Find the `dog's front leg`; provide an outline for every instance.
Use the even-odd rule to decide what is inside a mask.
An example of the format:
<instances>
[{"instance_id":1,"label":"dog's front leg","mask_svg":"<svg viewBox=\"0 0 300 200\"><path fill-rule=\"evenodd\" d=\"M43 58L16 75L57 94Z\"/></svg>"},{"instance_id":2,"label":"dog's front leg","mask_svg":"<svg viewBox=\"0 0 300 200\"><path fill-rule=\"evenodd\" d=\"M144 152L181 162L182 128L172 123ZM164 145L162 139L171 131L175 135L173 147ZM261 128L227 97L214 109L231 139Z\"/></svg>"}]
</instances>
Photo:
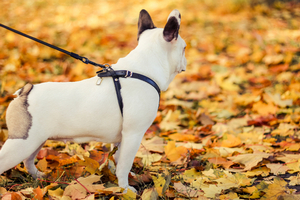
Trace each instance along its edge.
<instances>
[{"instance_id":1,"label":"dog's front leg","mask_svg":"<svg viewBox=\"0 0 300 200\"><path fill-rule=\"evenodd\" d=\"M141 141L143 137L143 134L137 135L139 134L134 134L130 135L126 135L125 138L123 134L121 143L119 147L119 152L117 168L116 173L118 179L118 183L120 187L122 187L126 189L129 188L133 191L136 192L136 190L128 184L128 176L130 171L136 154L139 148Z\"/></svg>"}]
</instances>

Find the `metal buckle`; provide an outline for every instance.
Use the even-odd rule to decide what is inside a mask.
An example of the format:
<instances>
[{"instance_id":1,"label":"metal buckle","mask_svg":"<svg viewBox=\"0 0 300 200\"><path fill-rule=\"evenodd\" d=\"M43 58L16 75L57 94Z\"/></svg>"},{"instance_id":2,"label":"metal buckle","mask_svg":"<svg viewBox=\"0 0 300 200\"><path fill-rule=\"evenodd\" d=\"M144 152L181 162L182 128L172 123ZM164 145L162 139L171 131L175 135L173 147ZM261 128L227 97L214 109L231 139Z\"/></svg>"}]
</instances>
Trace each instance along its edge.
<instances>
[{"instance_id":1,"label":"metal buckle","mask_svg":"<svg viewBox=\"0 0 300 200\"><path fill-rule=\"evenodd\" d=\"M132 74L132 72L127 70L125 76L125 78L130 77L132 77L133 72Z\"/></svg>"},{"instance_id":2,"label":"metal buckle","mask_svg":"<svg viewBox=\"0 0 300 200\"><path fill-rule=\"evenodd\" d=\"M96 84L96 85L100 85L102 83L103 79L102 77L98 77Z\"/></svg>"}]
</instances>

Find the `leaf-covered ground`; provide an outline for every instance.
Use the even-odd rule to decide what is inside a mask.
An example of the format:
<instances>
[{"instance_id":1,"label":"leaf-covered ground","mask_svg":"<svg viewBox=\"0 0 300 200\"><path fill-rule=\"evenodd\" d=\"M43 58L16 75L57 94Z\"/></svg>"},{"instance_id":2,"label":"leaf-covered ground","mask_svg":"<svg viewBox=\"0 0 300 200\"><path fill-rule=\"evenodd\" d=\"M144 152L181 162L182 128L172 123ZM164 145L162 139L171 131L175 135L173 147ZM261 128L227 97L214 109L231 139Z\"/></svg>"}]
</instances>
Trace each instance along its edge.
<instances>
[{"instance_id":1,"label":"leaf-covered ground","mask_svg":"<svg viewBox=\"0 0 300 200\"><path fill-rule=\"evenodd\" d=\"M187 42L186 56L188 61L187 71L177 76L168 89L162 96L156 120L146 133L139 151L136 156L132 170L136 175L130 175L130 182L138 191L137 195L129 191L125 196L116 184L115 167L109 145L93 142L82 144L48 141L37 157L36 166L49 175L44 179L33 180L27 172L22 163L0 176L0 198L8 199L178 199L300 199L300 137L299 125L300 117L300 5L294 1L268 1L270 5L259 0L194 1L190 0L166 1L140 0L116 1L93 0L83 1L66 0L38 1L4 0L0 2L1 12L1 22L50 43L85 56L98 63L113 63L130 52L137 44L136 38L138 13L143 8L149 11L157 27L163 26L170 11L176 8L180 10L182 17L180 34ZM86 65L65 55L3 29L0 29L0 141L3 145L8 133L5 122L5 110L13 97L13 93L27 82L36 83L51 81L75 81L94 76L96 70L94 66Z\"/></svg>"}]
</instances>

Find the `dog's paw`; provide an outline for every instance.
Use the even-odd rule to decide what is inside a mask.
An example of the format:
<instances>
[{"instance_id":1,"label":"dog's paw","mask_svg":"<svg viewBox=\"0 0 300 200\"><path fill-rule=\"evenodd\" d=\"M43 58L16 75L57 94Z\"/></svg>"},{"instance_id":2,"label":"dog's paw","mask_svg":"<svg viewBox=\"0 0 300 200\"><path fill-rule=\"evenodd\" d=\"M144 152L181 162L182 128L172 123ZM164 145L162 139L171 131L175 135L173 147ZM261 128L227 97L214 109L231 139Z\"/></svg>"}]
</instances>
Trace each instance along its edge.
<instances>
[{"instance_id":1,"label":"dog's paw","mask_svg":"<svg viewBox=\"0 0 300 200\"><path fill-rule=\"evenodd\" d=\"M41 179L46 177L47 176L46 173L44 173L39 171L34 175L36 176L32 176L36 179L38 178L42 178Z\"/></svg>"},{"instance_id":2,"label":"dog's paw","mask_svg":"<svg viewBox=\"0 0 300 200\"><path fill-rule=\"evenodd\" d=\"M135 193L137 193L137 191L134 187L130 186L128 186L128 188L127 186L123 192L124 194L127 193L128 189L129 189Z\"/></svg>"}]
</instances>

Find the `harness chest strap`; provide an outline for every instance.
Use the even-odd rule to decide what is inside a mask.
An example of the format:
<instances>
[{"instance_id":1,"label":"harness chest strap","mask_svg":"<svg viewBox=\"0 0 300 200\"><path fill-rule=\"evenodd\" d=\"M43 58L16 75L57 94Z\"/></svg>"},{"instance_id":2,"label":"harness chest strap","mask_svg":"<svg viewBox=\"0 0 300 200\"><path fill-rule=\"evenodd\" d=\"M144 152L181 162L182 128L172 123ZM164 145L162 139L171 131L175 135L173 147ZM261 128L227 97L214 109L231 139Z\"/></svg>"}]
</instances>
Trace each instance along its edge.
<instances>
[{"instance_id":1,"label":"harness chest strap","mask_svg":"<svg viewBox=\"0 0 300 200\"><path fill-rule=\"evenodd\" d=\"M146 82L154 87L158 93L158 94L160 98L160 89L156 83L151 79L141 74L132 72L127 70L119 70L115 71L111 68L109 67L104 70L100 71L97 72L97 76L101 78L104 77L112 77L114 83L118 101L120 109L122 115L123 117L123 102L121 94L121 85L119 79L120 77L125 78L135 78L143 81Z\"/></svg>"}]
</instances>

